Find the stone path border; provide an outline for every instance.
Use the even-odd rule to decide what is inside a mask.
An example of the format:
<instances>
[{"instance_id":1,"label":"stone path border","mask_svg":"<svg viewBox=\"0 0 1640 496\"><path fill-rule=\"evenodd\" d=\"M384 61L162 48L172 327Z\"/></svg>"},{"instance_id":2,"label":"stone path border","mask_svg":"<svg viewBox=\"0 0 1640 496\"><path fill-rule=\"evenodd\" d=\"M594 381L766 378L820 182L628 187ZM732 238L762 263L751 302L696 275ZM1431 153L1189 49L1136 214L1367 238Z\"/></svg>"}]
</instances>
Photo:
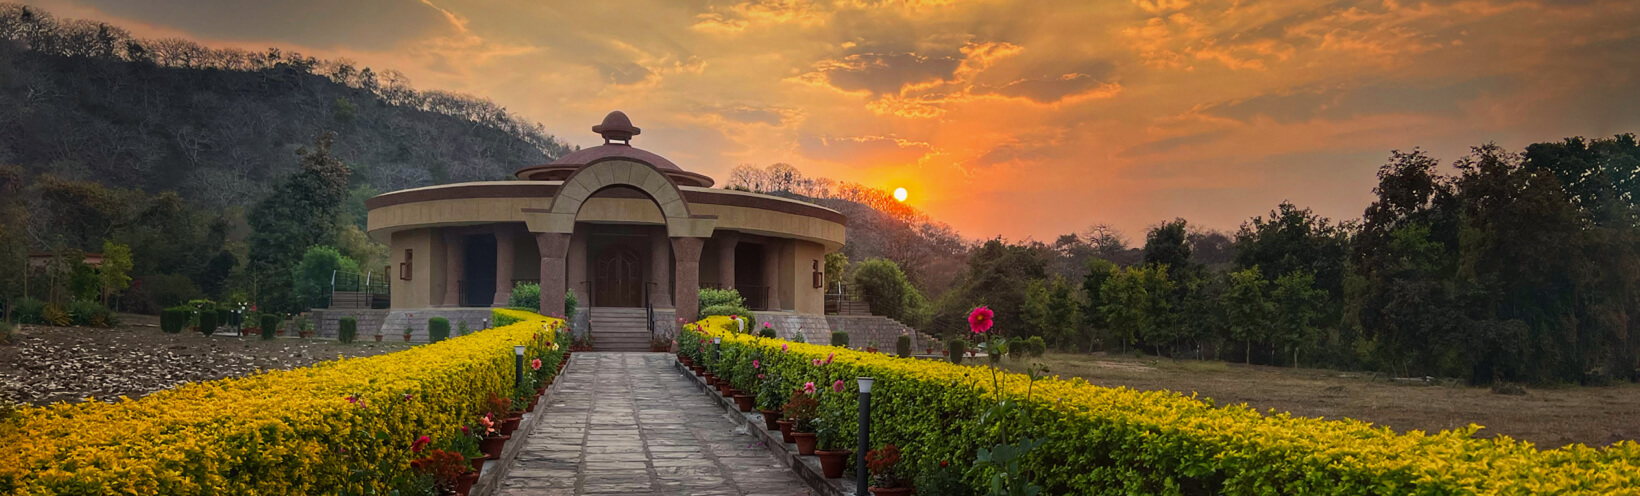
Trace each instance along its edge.
<instances>
[{"instance_id":1,"label":"stone path border","mask_svg":"<svg viewBox=\"0 0 1640 496\"><path fill-rule=\"evenodd\" d=\"M732 398L726 398L677 360L674 355L672 360L674 368L727 412L737 425L758 438L765 447L784 465L793 470L810 489L822 496L856 496L855 470L853 466L847 467L844 478L834 479L824 479L817 456L798 455L796 445L783 442L780 432L767 430L762 414L757 412L740 412Z\"/></svg>"},{"instance_id":2,"label":"stone path border","mask_svg":"<svg viewBox=\"0 0 1640 496\"><path fill-rule=\"evenodd\" d=\"M528 439L543 415L545 405L551 404L552 398L562 382L563 374L560 374L535 403L535 412L527 412L522 415L520 426L513 432L512 437L506 442L498 459L485 461L481 470L479 479L469 491L467 496L490 496L495 494L501 478L507 473L514 460L526 444ZM572 353L564 370L568 371L575 361L575 354Z\"/></svg>"}]
</instances>

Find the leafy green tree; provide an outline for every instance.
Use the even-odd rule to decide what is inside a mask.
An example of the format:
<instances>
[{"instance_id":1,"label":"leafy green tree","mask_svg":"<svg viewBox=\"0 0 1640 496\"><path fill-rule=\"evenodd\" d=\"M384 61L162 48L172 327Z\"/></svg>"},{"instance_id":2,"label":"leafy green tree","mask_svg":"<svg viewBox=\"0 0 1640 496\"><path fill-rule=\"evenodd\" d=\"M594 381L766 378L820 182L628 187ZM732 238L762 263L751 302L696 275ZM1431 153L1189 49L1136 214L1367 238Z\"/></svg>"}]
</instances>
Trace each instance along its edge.
<instances>
[{"instance_id":1,"label":"leafy green tree","mask_svg":"<svg viewBox=\"0 0 1640 496\"><path fill-rule=\"evenodd\" d=\"M1109 325L1104 313L1101 309L1105 304L1102 291L1104 284L1120 269L1112 262L1099 258L1090 258L1085 262L1086 272L1082 284L1082 294L1084 298L1084 305L1081 313L1084 318L1084 328L1090 334L1083 339L1090 344L1097 340L1097 333L1108 329Z\"/></svg>"},{"instance_id":2,"label":"leafy green tree","mask_svg":"<svg viewBox=\"0 0 1640 496\"><path fill-rule=\"evenodd\" d=\"M21 194L23 187L23 172L20 166L0 166L0 302L10 302L22 296L25 285L28 246L26 242L29 213L23 204ZM7 303L6 308L9 314L13 305Z\"/></svg>"},{"instance_id":3,"label":"leafy green tree","mask_svg":"<svg viewBox=\"0 0 1640 496\"><path fill-rule=\"evenodd\" d=\"M1192 250L1187 231L1187 222L1181 218L1177 218L1172 221L1165 222L1151 229L1147 234L1144 249L1144 263L1166 265L1176 275L1194 271L1194 265L1190 262Z\"/></svg>"},{"instance_id":4,"label":"leafy green tree","mask_svg":"<svg viewBox=\"0 0 1640 496\"><path fill-rule=\"evenodd\" d=\"M1062 276L1056 275L1048 279L1039 281L1031 281L1028 287L1024 313L1025 321L1034 336L1040 336L1053 346L1061 349L1079 347L1083 334L1079 331L1084 321L1081 316L1082 306L1077 294L1077 287Z\"/></svg>"},{"instance_id":5,"label":"leafy green tree","mask_svg":"<svg viewBox=\"0 0 1640 496\"><path fill-rule=\"evenodd\" d=\"M869 306L873 314L889 317L912 327L919 327L925 324L928 308L928 302L912 284L896 263L886 259L868 259L856 265L853 276L862 298Z\"/></svg>"},{"instance_id":6,"label":"leafy green tree","mask_svg":"<svg viewBox=\"0 0 1640 496\"><path fill-rule=\"evenodd\" d=\"M1270 339L1279 346L1286 348L1292 353L1294 367L1298 366L1299 350L1314 346L1320 337L1320 329L1316 326L1324 314L1328 301L1326 291L1314 287L1314 276L1308 272L1298 271L1278 277L1270 296L1277 311Z\"/></svg>"},{"instance_id":7,"label":"leafy green tree","mask_svg":"<svg viewBox=\"0 0 1640 496\"><path fill-rule=\"evenodd\" d=\"M1268 293L1269 282L1263 278L1259 268L1255 267L1229 273L1229 284L1223 295L1223 305L1231 338L1245 342L1244 363L1250 363L1252 342L1266 340L1277 310Z\"/></svg>"},{"instance_id":8,"label":"leafy green tree","mask_svg":"<svg viewBox=\"0 0 1640 496\"><path fill-rule=\"evenodd\" d=\"M1102 299L1105 303L1100 309L1109 325L1114 339L1120 342L1124 348L1129 344L1136 344L1140 338L1153 345L1174 340L1166 319L1171 310L1167 296L1173 289L1173 282L1168 279L1166 265L1146 265L1119 270L1101 287Z\"/></svg>"},{"instance_id":9,"label":"leafy green tree","mask_svg":"<svg viewBox=\"0 0 1640 496\"><path fill-rule=\"evenodd\" d=\"M126 245L105 241L103 245L103 260L98 272L101 284L102 302L107 306L109 298L118 294L129 288L132 280L129 274L133 266L131 251Z\"/></svg>"},{"instance_id":10,"label":"leafy green tree","mask_svg":"<svg viewBox=\"0 0 1640 496\"><path fill-rule=\"evenodd\" d=\"M310 308L319 308L328 306L333 275L336 271L358 273L358 268L356 262L342 255L336 248L328 246L315 246L309 248L294 269L291 277L295 285L295 296L303 309Z\"/></svg>"},{"instance_id":11,"label":"leafy green tree","mask_svg":"<svg viewBox=\"0 0 1640 496\"><path fill-rule=\"evenodd\" d=\"M839 250L838 252L827 253L825 257L825 276L828 287L843 281L845 277L849 263L848 256Z\"/></svg>"},{"instance_id":12,"label":"leafy green tree","mask_svg":"<svg viewBox=\"0 0 1640 496\"><path fill-rule=\"evenodd\" d=\"M998 331L1008 336L1018 332L1023 323L1023 311L1026 289L1030 281L1043 279L1047 276L1045 247L1039 245L1009 244L997 237L982 244L969 255L966 270L960 277L954 288L941 296L939 311L930 326L947 336L963 336L968 332L967 317L969 311L979 305L986 305L994 312Z\"/></svg>"},{"instance_id":13,"label":"leafy green tree","mask_svg":"<svg viewBox=\"0 0 1640 496\"><path fill-rule=\"evenodd\" d=\"M249 223L254 231L250 238L250 268L255 279L263 311L296 311L313 301L299 298L293 293L292 269L309 247L334 244L339 229L341 208L347 196L349 169L329 153L335 134L326 131L318 136L312 149L305 147L298 150L300 169L282 182L249 213Z\"/></svg>"}]
</instances>

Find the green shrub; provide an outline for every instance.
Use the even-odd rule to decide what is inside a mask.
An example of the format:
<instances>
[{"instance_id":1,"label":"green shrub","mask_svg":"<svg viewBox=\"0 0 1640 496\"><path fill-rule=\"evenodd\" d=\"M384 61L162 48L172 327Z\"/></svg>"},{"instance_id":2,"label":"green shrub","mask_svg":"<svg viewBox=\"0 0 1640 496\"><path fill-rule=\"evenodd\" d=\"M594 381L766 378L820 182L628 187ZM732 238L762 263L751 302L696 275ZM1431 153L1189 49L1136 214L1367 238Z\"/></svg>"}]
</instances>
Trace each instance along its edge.
<instances>
[{"instance_id":1,"label":"green shrub","mask_svg":"<svg viewBox=\"0 0 1640 496\"><path fill-rule=\"evenodd\" d=\"M1 319L0 322L0 345L11 345L18 342L19 336L14 325ZM6 401L2 398L0 398L0 402Z\"/></svg>"},{"instance_id":2,"label":"green shrub","mask_svg":"<svg viewBox=\"0 0 1640 496\"><path fill-rule=\"evenodd\" d=\"M952 364L959 364L963 361L963 357L967 350L967 341L961 338L954 338L947 342L948 356Z\"/></svg>"},{"instance_id":3,"label":"green shrub","mask_svg":"<svg viewBox=\"0 0 1640 496\"><path fill-rule=\"evenodd\" d=\"M31 298L23 298L16 301L13 312L13 318L19 323L27 324L44 325L46 322L43 317L43 311L46 305L44 301Z\"/></svg>"},{"instance_id":4,"label":"green shrub","mask_svg":"<svg viewBox=\"0 0 1640 496\"><path fill-rule=\"evenodd\" d=\"M338 324L338 340L343 343L353 343L357 334L357 320L353 317L343 317Z\"/></svg>"},{"instance_id":5,"label":"green shrub","mask_svg":"<svg viewBox=\"0 0 1640 496\"><path fill-rule=\"evenodd\" d=\"M1032 336L1026 340L1028 356L1035 357L1040 357L1045 354L1047 347L1044 339L1039 336Z\"/></svg>"},{"instance_id":6,"label":"green shrub","mask_svg":"<svg viewBox=\"0 0 1640 496\"><path fill-rule=\"evenodd\" d=\"M737 289L720 289L706 288L699 291L699 307L703 313L708 307L723 306L728 306L740 308L745 306L744 300Z\"/></svg>"},{"instance_id":7,"label":"green shrub","mask_svg":"<svg viewBox=\"0 0 1640 496\"><path fill-rule=\"evenodd\" d=\"M332 280L336 271L359 273L358 265L355 261L343 255L334 247L320 245L309 247L303 255L300 261L292 270L295 295L303 308L321 308L328 307Z\"/></svg>"},{"instance_id":8,"label":"green shrub","mask_svg":"<svg viewBox=\"0 0 1640 496\"><path fill-rule=\"evenodd\" d=\"M465 320L457 321L456 332L456 336L463 336L469 334L470 330Z\"/></svg>"},{"instance_id":9,"label":"green shrub","mask_svg":"<svg viewBox=\"0 0 1640 496\"><path fill-rule=\"evenodd\" d=\"M909 357L911 354L911 340L909 335L903 334L897 337L895 347L896 355L902 358Z\"/></svg>"},{"instance_id":10,"label":"green shrub","mask_svg":"<svg viewBox=\"0 0 1640 496\"><path fill-rule=\"evenodd\" d=\"M850 337L847 332L837 331L833 331L831 335L830 342L831 346L848 347L849 345Z\"/></svg>"},{"instance_id":11,"label":"green shrub","mask_svg":"<svg viewBox=\"0 0 1640 496\"><path fill-rule=\"evenodd\" d=\"M856 285L859 289L861 299L865 301L874 315L885 316L913 327L919 327L925 324L931 312L927 300L912 284L898 265L892 261L884 259L869 259L855 265L853 277Z\"/></svg>"},{"instance_id":12,"label":"green shrub","mask_svg":"<svg viewBox=\"0 0 1640 496\"><path fill-rule=\"evenodd\" d=\"M434 317L428 321L428 328L429 342L436 342L449 338L450 328L449 322L446 318L440 317Z\"/></svg>"},{"instance_id":13,"label":"green shrub","mask_svg":"<svg viewBox=\"0 0 1640 496\"><path fill-rule=\"evenodd\" d=\"M187 327L193 311L190 307L175 307L167 308L161 311L160 327L163 332L171 334L177 334Z\"/></svg>"},{"instance_id":14,"label":"green shrub","mask_svg":"<svg viewBox=\"0 0 1640 496\"><path fill-rule=\"evenodd\" d=\"M202 334L208 336L214 333L217 327L217 314L213 311L204 311L199 314L199 329Z\"/></svg>"},{"instance_id":15,"label":"green shrub","mask_svg":"<svg viewBox=\"0 0 1640 496\"><path fill-rule=\"evenodd\" d=\"M263 314L260 318L260 332L262 340L271 340L275 338L277 330L282 323L282 319L278 315L272 314Z\"/></svg>"},{"instance_id":16,"label":"green shrub","mask_svg":"<svg viewBox=\"0 0 1640 496\"><path fill-rule=\"evenodd\" d=\"M540 298L541 290L539 284L531 283L517 283L514 288L509 298L509 307L533 313L537 313L540 309ZM578 306L578 300L573 290L566 290L563 315L566 320L572 320ZM497 316L495 327L500 327L499 318Z\"/></svg>"},{"instance_id":17,"label":"green shrub","mask_svg":"<svg viewBox=\"0 0 1640 496\"><path fill-rule=\"evenodd\" d=\"M766 327L759 330L758 333L759 336L767 338L776 338L778 334L773 328Z\"/></svg>"},{"instance_id":18,"label":"green shrub","mask_svg":"<svg viewBox=\"0 0 1640 496\"><path fill-rule=\"evenodd\" d=\"M79 326L106 327L115 325L113 312L106 307L94 301L82 300L76 300L70 302L65 309L69 314L73 324Z\"/></svg>"},{"instance_id":19,"label":"green shrub","mask_svg":"<svg viewBox=\"0 0 1640 496\"><path fill-rule=\"evenodd\" d=\"M704 318L712 316L736 316L749 318L753 315L751 311L741 306L723 305L715 305L717 306L706 307L702 309L699 317Z\"/></svg>"},{"instance_id":20,"label":"green shrub","mask_svg":"<svg viewBox=\"0 0 1640 496\"><path fill-rule=\"evenodd\" d=\"M572 321L577 310L578 302L576 295L572 289L567 289L565 295L564 321Z\"/></svg>"}]
</instances>

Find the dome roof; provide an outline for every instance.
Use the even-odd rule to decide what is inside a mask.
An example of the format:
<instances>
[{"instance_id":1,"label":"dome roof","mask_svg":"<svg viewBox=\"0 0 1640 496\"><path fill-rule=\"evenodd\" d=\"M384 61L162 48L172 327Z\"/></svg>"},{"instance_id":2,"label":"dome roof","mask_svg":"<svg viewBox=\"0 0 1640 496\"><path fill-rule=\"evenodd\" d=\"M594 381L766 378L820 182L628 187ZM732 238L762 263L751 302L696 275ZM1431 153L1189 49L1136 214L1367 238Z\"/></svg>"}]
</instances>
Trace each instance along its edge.
<instances>
[{"instance_id":1,"label":"dome roof","mask_svg":"<svg viewBox=\"0 0 1640 496\"><path fill-rule=\"evenodd\" d=\"M608 113L601 124L593 126L592 130L605 138L605 144L575 151L560 158L549 164L526 167L515 172L516 178L528 180L563 180L580 168L595 162L612 158L622 158L649 164L660 170L680 186L691 186L710 187L715 181L707 176L685 171L669 160L659 155L630 145L630 140L642 131L633 125L627 115L620 111Z\"/></svg>"}]
</instances>

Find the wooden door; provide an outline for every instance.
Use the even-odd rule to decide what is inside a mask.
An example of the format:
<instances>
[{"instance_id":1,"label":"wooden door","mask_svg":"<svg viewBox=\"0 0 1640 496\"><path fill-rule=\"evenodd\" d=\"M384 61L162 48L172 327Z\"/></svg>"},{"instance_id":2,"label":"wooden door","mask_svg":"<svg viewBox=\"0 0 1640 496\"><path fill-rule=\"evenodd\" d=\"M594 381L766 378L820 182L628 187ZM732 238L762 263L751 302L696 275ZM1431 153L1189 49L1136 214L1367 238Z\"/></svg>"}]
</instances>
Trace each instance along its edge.
<instances>
[{"instance_id":1,"label":"wooden door","mask_svg":"<svg viewBox=\"0 0 1640 496\"><path fill-rule=\"evenodd\" d=\"M594 305L608 307L638 307L642 305L642 289L643 279L641 259L635 251L630 248L616 245L606 247L596 258L594 280Z\"/></svg>"}]
</instances>

